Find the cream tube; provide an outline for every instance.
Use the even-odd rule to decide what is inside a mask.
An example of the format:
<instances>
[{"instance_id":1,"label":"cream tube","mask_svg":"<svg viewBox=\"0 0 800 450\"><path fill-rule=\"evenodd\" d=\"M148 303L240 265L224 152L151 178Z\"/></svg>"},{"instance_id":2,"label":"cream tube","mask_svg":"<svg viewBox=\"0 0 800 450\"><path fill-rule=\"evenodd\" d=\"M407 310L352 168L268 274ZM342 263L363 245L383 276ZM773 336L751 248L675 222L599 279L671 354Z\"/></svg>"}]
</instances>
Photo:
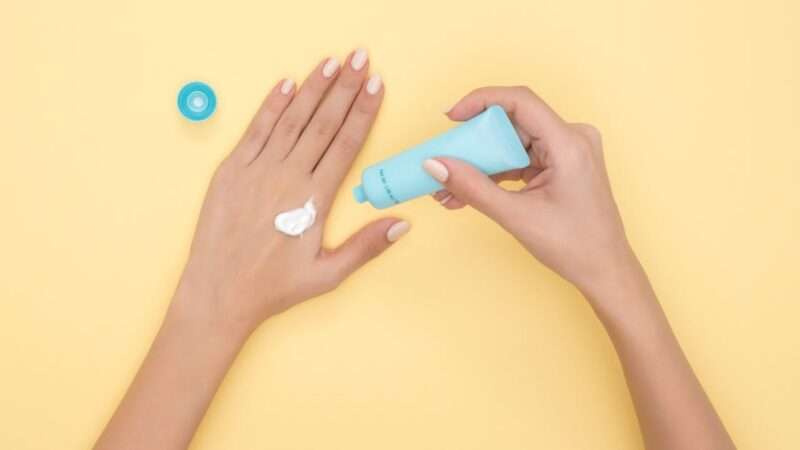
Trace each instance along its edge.
<instances>
[{"instance_id":1,"label":"cream tube","mask_svg":"<svg viewBox=\"0 0 800 450\"><path fill-rule=\"evenodd\" d=\"M440 156L464 160L488 175L526 167L530 164L530 159L504 110L500 106L494 105L482 113L448 131L392 157L366 168L362 174L362 183L353 190L354 197L359 203L368 202L375 208L382 209L442 189L442 185L425 172L421 165L427 159Z\"/></svg>"}]
</instances>

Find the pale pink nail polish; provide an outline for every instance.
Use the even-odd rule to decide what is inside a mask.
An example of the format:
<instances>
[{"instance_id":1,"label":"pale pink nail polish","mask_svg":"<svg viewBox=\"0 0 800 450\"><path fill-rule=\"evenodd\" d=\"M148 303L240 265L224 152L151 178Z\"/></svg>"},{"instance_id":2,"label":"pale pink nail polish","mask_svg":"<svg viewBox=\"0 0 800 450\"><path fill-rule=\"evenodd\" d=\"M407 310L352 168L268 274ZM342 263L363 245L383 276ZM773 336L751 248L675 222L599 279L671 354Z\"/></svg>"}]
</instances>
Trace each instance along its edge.
<instances>
[{"instance_id":1,"label":"pale pink nail polish","mask_svg":"<svg viewBox=\"0 0 800 450\"><path fill-rule=\"evenodd\" d=\"M368 54L366 50L362 48L358 48L354 53L351 59L351 66L353 70L358 71L362 69L365 65L368 58Z\"/></svg>"},{"instance_id":2,"label":"pale pink nail polish","mask_svg":"<svg viewBox=\"0 0 800 450\"><path fill-rule=\"evenodd\" d=\"M339 67L339 63L337 59L332 57L328 59L322 69L322 74L324 78L331 78L337 71Z\"/></svg>"},{"instance_id":3,"label":"pale pink nail polish","mask_svg":"<svg viewBox=\"0 0 800 450\"><path fill-rule=\"evenodd\" d=\"M288 95L293 90L294 86L294 81L290 79L287 79L282 82L280 89L280 92L285 95Z\"/></svg>"},{"instance_id":4,"label":"pale pink nail polish","mask_svg":"<svg viewBox=\"0 0 800 450\"><path fill-rule=\"evenodd\" d=\"M391 226L386 233L386 237L389 242L395 242L398 240L410 230L410 224L405 221L399 221Z\"/></svg>"},{"instance_id":5,"label":"pale pink nail polish","mask_svg":"<svg viewBox=\"0 0 800 450\"><path fill-rule=\"evenodd\" d=\"M429 159L424 161L422 166L425 171L435 179L440 182L443 183L447 181L449 174L446 166L440 162L434 159Z\"/></svg>"},{"instance_id":6,"label":"pale pink nail polish","mask_svg":"<svg viewBox=\"0 0 800 450\"><path fill-rule=\"evenodd\" d=\"M374 95L378 93L382 85L382 80L379 74L373 74L369 79L366 86L366 90L370 95Z\"/></svg>"}]
</instances>

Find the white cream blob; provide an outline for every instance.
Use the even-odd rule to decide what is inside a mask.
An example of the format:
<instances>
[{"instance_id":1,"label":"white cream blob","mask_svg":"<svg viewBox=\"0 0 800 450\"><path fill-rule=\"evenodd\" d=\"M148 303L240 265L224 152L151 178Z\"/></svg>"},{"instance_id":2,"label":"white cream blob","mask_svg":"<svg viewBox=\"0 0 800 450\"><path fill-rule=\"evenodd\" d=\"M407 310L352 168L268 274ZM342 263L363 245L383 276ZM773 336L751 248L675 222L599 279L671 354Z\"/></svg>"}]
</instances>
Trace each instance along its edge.
<instances>
[{"instance_id":1,"label":"white cream blob","mask_svg":"<svg viewBox=\"0 0 800 450\"><path fill-rule=\"evenodd\" d=\"M313 199L310 197L303 207L280 213L275 217L274 224L276 229L282 233L291 236L300 236L314 224L317 213L316 209L313 203Z\"/></svg>"}]
</instances>

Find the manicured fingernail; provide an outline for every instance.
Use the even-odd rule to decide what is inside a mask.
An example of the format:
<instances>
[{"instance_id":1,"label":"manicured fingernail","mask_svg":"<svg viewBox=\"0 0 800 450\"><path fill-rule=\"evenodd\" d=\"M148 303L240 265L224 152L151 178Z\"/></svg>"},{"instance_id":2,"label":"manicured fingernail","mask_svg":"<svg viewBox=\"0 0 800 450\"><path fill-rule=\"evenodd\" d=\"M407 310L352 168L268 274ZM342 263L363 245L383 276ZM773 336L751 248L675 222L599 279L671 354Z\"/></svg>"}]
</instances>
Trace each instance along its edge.
<instances>
[{"instance_id":1,"label":"manicured fingernail","mask_svg":"<svg viewBox=\"0 0 800 450\"><path fill-rule=\"evenodd\" d=\"M351 66L353 70L358 71L362 69L366 63L368 55L366 50L362 48L358 48L354 53L351 59Z\"/></svg>"},{"instance_id":2,"label":"manicured fingernail","mask_svg":"<svg viewBox=\"0 0 800 450\"><path fill-rule=\"evenodd\" d=\"M438 161L434 159L428 159L423 162L422 166L424 170L436 180L443 183L447 181L449 173L445 165Z\"/></svg>"},{"instance_id":3,"label":"manicured fingernail","mask_svg":"<svg viewBox=\"0 0 800 450\"><path fill-rule=\"evenodd\" d=\"M336 58L331 57L327 61L323 67L322 71L323 77L327 78L331 78L335 74L339 67L339 63Z\"/></svg>"},{"instance_id":4,"label":"manicured fingernail","mask_svg":"<svg viewBox=\"0 0 800 450\"><path fill-rule=\"evenodd\" d=\"M453 197L452 193L447 195L438 202L442 205L446 205L446 203L450 201Z\"/></svg>"},{"instance_id":5,"label":"manicured fingernail","mask_svg":"<svg viewBox=\"0 0 800 450\"><path fill-rule=\"evenodd\" d=\"M294 85L294 81L290 79L285 79L282 83L280 88L280 92L285 95L288 95L293 89Z\"/></svg>"},{"instance_id":6,"label":"manicured fingernail","mask_svg":"<svg viewBox=\"0 0 800 450\"><path fill-rule=\"evenodd\" d=\"M366 91L372 95L376 94L380 90L382 85L382 80L379 74L373 74L369 79L366 86Z\"/></svg>"},{"instance_id":7,"label":"manicured fingernail","mask_svg":"<svg viewBox=\"0 0 800 450\"><path fill-rule=\"evenodd\" d=\"M386 237L389 242L395 242L398 240L410 230L410 224L405 221L400 221L395 223L388 229L386 233Z\"/></svg>"}]
</instances>

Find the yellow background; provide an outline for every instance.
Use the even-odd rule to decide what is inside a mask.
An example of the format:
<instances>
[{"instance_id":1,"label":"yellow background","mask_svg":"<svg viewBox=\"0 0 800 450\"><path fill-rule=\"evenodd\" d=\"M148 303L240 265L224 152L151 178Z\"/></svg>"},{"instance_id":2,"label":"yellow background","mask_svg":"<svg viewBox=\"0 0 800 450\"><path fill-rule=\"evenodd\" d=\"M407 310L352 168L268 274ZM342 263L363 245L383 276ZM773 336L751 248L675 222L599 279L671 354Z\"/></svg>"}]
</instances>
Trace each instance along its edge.
<instances>
[{"instance_id":1,"label":"yellow background","mask_svg":"<svg viewBox=\"0 0 800 450\"><path fill-rule=\"evenodd\" d=\"M180 272L209 174L238 137L265 92L282 76L300 79L323 57L364 45L387 85L385 103L373 133L337 201L325 238L335 244L379 212L352 202L349 192L364 166L449 126L441 111L473 87L491 84L528 84L570 120L593 122L603 131L612 181L629 233L693 365L740 448L800 448L800 324L798 256L800 252L799 7L792 0L732 1L580 0L451 2L409 0L400 2L70 1L4 0L0 28L0 446L5 449L85 448L91 445L123 393L153 337ZM224 383L194 441L196 449L347 449L640 448L641 442L618 362L599 324L577 292L543 268L491 222L469 210L450 213L426 198L392 210L414 223L409 236L333 293L268 321L251 339ZM192 78L207 80L217 91L220 109L210 122L190 125L179 117L174 103L178 88Z\"/></svg>"}]
</instances>

